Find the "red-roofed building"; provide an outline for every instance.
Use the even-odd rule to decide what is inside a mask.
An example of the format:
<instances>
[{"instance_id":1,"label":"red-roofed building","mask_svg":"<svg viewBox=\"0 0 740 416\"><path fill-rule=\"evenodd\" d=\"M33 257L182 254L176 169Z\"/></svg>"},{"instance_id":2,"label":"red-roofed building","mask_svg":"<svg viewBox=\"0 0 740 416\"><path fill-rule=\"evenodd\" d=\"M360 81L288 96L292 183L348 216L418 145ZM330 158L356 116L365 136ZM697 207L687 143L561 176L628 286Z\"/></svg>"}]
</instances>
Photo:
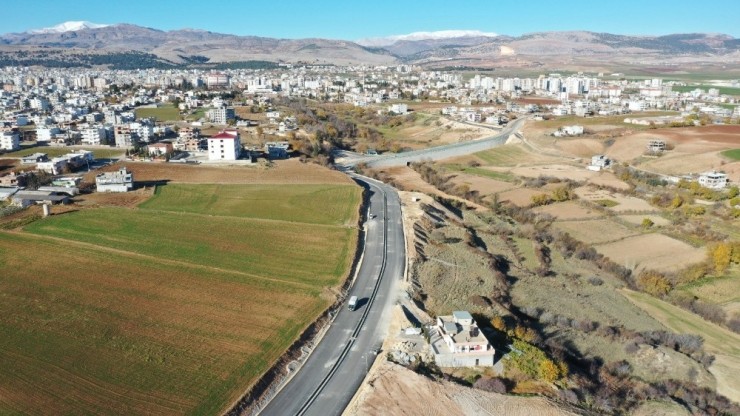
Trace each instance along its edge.
<instances>
[{"instance_id":1,"label":"red-roofed building","mask_svg":"<svg viewBox=\"0 0 740 416\"><path fill-rule=\"evenodd\" d=\"M209 160L234 160L238 159L242 148L238 131L234 130L224 130L209 138L208 139L208 150Z\"/></svg>"}]
</instances>

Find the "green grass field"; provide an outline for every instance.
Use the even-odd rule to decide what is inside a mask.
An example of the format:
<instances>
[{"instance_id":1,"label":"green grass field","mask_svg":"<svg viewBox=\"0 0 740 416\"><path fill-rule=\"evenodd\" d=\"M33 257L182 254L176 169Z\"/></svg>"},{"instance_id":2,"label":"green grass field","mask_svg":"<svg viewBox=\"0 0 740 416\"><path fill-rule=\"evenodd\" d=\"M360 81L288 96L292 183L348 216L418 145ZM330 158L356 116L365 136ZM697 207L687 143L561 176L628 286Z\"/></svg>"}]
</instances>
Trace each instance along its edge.
<instances>
[{"instance_id":1,"label":"green grass field","mask_svg":"<svg viewBox=\"0 0 740 416\"><path fill-rule=\"evenodd\" d=\"M137 118L147 118L152 117L157 119L157 121L177 121L181 120L179 109L170 105L156 108L136 108L135 113Z\"/></svg>"},{"instance_id":2,"label":"green grass field","mask_svg":"<svg viewBox=\"0 0 740 416\"><path fill-rule=\"evenodd\" d=\"M688 92L696 90L697 88L705 91L706 92L711 88L719 89L720 95L727 95L740 96L740 88L729 87L725 87L709 85L688 85L686 86L673 86L672 89L675 92Z\"/></svg>"},{"instance_id":3,"label":"green grass field","mask_svg":"<svg viewBox=\"0 0 740 416\"><path fill-rule=\"evenodd\" d=\"M294 341L309 319L328 305L317 287L251 278L192 265L161 262L157 259L41 237L0 232L0 261L3 271L0 275L0 363L0 414L219 414Z\"/></svg>"},{"instance_id":4,"label":"green grass field","mask_svg":"<svg viewBox=\"0 0 740 416\"><path fill-rule=\"evenodd\" d=\"M20 150L3 154L0 154L0 157L7 158L21 158L36 153L43 153L47 154L49 158L53 158L67 154L79 149L91 150L95 158L105 158L123 155L122 149L112 148L107 148L103 149L99 148L85 148L85 146L67 147L57 147L47 146L27 145L22 145Z\"/></svg>"},{"instance_id":5,"label":"green grass field","mask_svg":"<svg viewBox=\"0 0 740 416\"><path fill-rule=\"evenodd\" d=\"M501 181L508 182L514 182L516 179L514 175L508 173L502 172L498 172L478 167L472 167L459 164L445 164L444 167L452 171L461 172L474 175L488 178Z\"/></svg>"},{"instance_id":6,"label":"green grass field","mask_svg":"<svg viewBox=\"0 0 740 416\"><path fill-rule=\"evenodd\" d=\"M0 414L42 414L47 412L70 414L221 414L279 358L304 329L332 302L326 288L338 285L347 274L356 245L357 229L352 225L362 193L353 186L233 185L195 185L169 184L140 208L94 208L56 215L28 224L21 233L0 232L0 361ZM192 212L180 212L191 197L195 199ZM322 200L326 217L321 217Z\"/></svg>"},{"instance_id":7,"label":"green grass field","mask_svg":"<svg viewBox=\"0 0 740 416\"><path fill-rule=\"evenodd\" d=\"M740 149L733 149L731 150L723 151L721 154L724 156L733 160L740 160Z\"/></svg>"},{"instance_id":8,"label":"green grass field","mask_svg":"<svg viewBox=\"0 0 740 416\"><path fill-rule=\"evenodd\" d=\"M515 146L502 146L477 153L475 155L486 162L487 164L497 166L513 166L531 159L531 155L527 152L519 147Z\"/></svg>"},{"instance_id":9,"label":"green grass field","mask_svg":"<svg viewBox=\"0 0 740 416\"><path fill-rule=\"evenodd\" d=\"M148 210L133 210L121 208L100 208L51 217L43 221L33 223L25 228L28 232L71 240L158 257L211 266L221 269L244 272L261 276L322 285L336 285L348 266L347 254L351 251L347 243L356 232L354 228L269 221L258 219L210 216L202 214L176 213Z\"/></svg>"},{"instance_id":10,"label":"green grass field","mask_svg":"<svg viewBox=\"0 0 740 416\"><path fill-rule=\"evenodd\" d=\"M158 187L154 197L139 206L143 208L157 210L241 217L281 220L294 222L335 225L351 224L358 218L354 203L359 201L361 192L358 187L347 185L282 185L278 187L271 185L191 185L171 184Z\"/></svg>"}]
</instances>

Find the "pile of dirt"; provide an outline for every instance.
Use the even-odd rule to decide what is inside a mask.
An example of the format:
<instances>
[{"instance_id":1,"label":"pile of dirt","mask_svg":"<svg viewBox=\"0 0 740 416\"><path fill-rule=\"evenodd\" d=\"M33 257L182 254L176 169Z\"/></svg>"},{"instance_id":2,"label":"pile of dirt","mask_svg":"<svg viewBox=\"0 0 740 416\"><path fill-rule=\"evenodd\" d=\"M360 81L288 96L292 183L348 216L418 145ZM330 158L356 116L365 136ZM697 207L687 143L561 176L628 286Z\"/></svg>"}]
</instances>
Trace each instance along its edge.
<instances>
[{"instance_id":1,"label":"pile of dirt","mask_svg":"<svg viewBox=\"0 0 740 416\"><path fill-rule=\"evenodd\" d=\"M357 400L346 409L344 415L375 415L382 414L405 415L469 415L552 416L573 415L582 414L551 401L543 397L524 397L503 395L470 388L448 382L439 382L431 380L399 365L384 360L374 368L369 380L358 394Z\"/></svg>"}]
</instances>

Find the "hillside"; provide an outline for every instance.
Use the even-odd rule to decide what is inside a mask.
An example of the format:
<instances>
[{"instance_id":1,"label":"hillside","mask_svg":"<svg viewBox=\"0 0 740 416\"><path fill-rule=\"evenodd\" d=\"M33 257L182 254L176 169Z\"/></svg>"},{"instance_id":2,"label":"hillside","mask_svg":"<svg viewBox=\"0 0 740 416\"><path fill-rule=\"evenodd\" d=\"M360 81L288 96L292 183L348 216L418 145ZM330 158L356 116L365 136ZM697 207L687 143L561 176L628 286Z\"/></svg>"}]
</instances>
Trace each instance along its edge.
<instances>
[{"instance_id":1,"label":"hillside","mask_svg":"<svg viewBox=\"0 0 740 416\"><path fill-rule=\"evenodd\" d=\"M258 60L277 62L348 65L354 64L393 65L401 63L417 64L431 67L450 66L469 66L485 68L591 67L656 66L668 67L682 65L727 65L740 61L740 40L724 34L673 34L662 36L632 36L580 31L531 33L516 37L478 32L449 31L452 35L441 37L430 31L418 36L395 36L386 41L375 39L361 40L357 42L314 38L298 39L281 39L253 36L239 36L194 29L184 29L167 31L127 24L105 26L68 21L54 28L0 35L0 58L11 65L45 65L41 52L60 56L63 62L69 54L95 56L135 51L152 55L151 65L161 62L173 66L207 62L211 63ZM18 56L19 50L29 56Z\"/></svg>"}]
</instances>

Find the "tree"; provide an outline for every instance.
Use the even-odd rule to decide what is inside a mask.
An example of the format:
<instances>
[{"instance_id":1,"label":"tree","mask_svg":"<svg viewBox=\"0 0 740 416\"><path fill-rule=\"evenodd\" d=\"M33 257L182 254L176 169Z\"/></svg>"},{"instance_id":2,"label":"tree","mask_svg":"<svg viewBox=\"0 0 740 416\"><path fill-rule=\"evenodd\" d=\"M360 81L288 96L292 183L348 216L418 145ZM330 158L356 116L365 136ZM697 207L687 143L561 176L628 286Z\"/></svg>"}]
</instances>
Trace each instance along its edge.
<instances>
[{"instance_id":1,"label":"tree","mask_svg":"<svg viewBox=\"0 0 740 416\"><path fill-rule=\"evenodd\" d=\"M638 287L645 292L654 296L665 296L672 288L670 281L665 276L658 272L652 271L644 271L639 276L637 280Z\"/></svg>"},{"instance_id":2,"label":"tree","mask_svg":"<svg viewBox=\"0 0 740 416\"><path fill-rule=\"evenodd\" d=\"M725 272L729 266L732 259L732 247L727 243L719 243L714 245L709 248L711 260L712 260L716 274L721 274Z\"/></svg>"},{"instance_id":3,"label":"tree","mask_svg":"<svg viewBox=\"0 0 740 416\"><path fill-rule=\"evenodd\" d=\"M647 218L644 218L641 224L642 228L647 229L651 228L654 224L654 223L651 219Z\"/></svg>"},{"instance_id":4,"label":"tree","mask_svg":"<svg viewBox=\"0 0 740 416\"><path fill-rule=\"evenodd\" d=\"M558 366L551 360L546 358L540 362L539 368L539 372L540 378L548 382L553 382L560 378L560 370Z\"/></svg>"}]
</instances>

